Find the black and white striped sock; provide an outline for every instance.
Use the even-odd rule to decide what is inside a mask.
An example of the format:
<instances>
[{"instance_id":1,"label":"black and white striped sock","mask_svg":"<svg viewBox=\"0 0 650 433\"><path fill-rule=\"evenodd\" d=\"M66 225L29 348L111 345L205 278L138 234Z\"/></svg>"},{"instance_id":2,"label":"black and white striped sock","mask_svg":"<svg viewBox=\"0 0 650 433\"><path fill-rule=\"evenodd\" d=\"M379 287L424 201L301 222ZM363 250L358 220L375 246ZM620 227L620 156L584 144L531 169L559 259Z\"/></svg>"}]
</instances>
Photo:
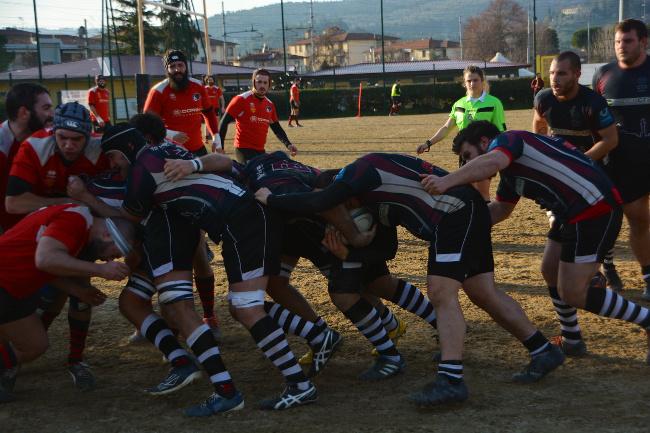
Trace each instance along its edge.
<instances>
[{"instance_id":1,"label":"black and white striped sock","mask_svg":"<svg viewBox=\"0 0 650 433\"><path fill-rule=\"evenodd\" d=\"M235 388L231 377L225 366L221 357L219 349L213 333L208 325L202 324L193 331L187 339L187 343L194 353L208 375L210 380L218 394L226 398L231 398L235 392Z\"/></svg>"},{"instance_id":2,"label":"black and white striped sock","mask_svg":"<svg viewBox=\"0 0 650 433\"><path fill-rule=\"evenodd\" d=\"M290 348L283 332L274 321L271 317L267 315L254 324L249 331L258 346L264 354L281 372L289 384L295 385L301 390L307 390L311 385L308 379L304 376L303 372Z\"/></svg>"},{"instance_id":3,"label":"black and white striped sock","mask_svg":"<svg viewBox=\"0 0 650 433\"><path fill-rule=\"evenodd\" d=\"M618 319L637 324L646 329L650 328L650 310L624 298L624 297L609 289L591 286L588 289L585 309L598 315Z\"/></svg>"},{"instance_id":4,"label":"black and white striped sock","mask_svg":"<svg viewBox=\"0 0 650 433\"><path fill-rule=\"evenodd\" d=\"M582 339L581 330L578 322L577 309L567 304L561 299L556 286L549 286L548 288L549 294L552 299L553 305L560 323L561 335L563 340L568 343L573 344L579 343Z\"/></svg>"},{"instance_id":5,"label":"black and white striped sock","mask_svg":"<svg viewBox=\"0 0 650 433\"><path fill-rule=\"evenodd\" d=\"M445 376L448 378L449 382L456 384L456 383L460 383L463 379L463 365L462 360L442 360L438 365L438 369L437 374Z\"/></svg>"},{"instance_id":6,"label":"black and white striped sock","mask_svg":"<svg viewBox=\"0 0 650 433\"><path fill-rule=\"evenodd\" d=\"M319 317L319 323L312 322L305 319L290 311L278 303L266 301L264 307L268 315L286 332L306 339L310 345L314 346L322 341L324 337L324 333L327 329L327 324Z\"/></svg>"},{"instance_id":7,"label":"black and white striped sock","mask_svg":"<svg viewBox=\"0 0 650 433\"><path fill-rule=\"evenodd\" d=\"M401 357L393 342L389 337L382 323L378 311L366 300L362 298L345 312L344 314L372 344L376 348L380 355L394 362L399 362Z\"/></svg>"},{"instance_id":8,"label":"black and white striped sock","mask_svg":"<svg viewBox=\"0 0 650 433\"><path fill-rule=\"evenodd\" d=\"M436 314L433 306L417 287L401 279L398 282L398 286L392 300L391 301L406 310L422 318L434 328L437 328Z\"/></svg>"},{"instance_id":9,"label":"black and white striped sock","mask_svg":"<svg viewBox=\"0 0 650 433\"><path fill-rule=\"evenodd\" d=\"M398 327L398 323L396 318L392 312L387 306L383 305L383 309L381 310L380 315L381 320L384 327L387 332L391 332Z\"/></svg>"},{"instance_id":10,"label":"black and white striped sock","mask_svg":"<svg viewBox=\"0 0 650 433\"><path fill-rule=\"evenodd\" d=\"M545 336L538 329L536 332L523 341L523 345L527 348L531 357L534 357L543 353L551 349L551 344Z\"/></svg>"},{"instance_id":11,"label":"black and white striped sock","mask_svg":"<svg viewBox=\"0 0 650 433\"><path fill-rule=\"evenodd\" d=\"M161 351L174 367L184 365L190 362L189 355L186 350L182 348L171 330L163 318L153 313L145 318L140 328L140 333L144 336Z\"/></svg>"}]
</instances>

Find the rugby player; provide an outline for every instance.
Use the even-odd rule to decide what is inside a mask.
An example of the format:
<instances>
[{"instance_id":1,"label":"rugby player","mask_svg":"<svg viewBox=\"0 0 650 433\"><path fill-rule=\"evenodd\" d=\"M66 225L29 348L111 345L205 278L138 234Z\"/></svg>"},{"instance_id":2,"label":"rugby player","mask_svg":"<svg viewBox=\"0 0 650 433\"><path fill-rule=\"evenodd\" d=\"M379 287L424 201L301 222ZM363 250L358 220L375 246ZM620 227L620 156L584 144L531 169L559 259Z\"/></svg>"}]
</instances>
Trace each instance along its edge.
<instances>
[{"instance_id":1,"label":"rugby player","mask_svg":"<svg viewBox=\"0 0 650 433\"><path fill-rule=\"evenodd\" d=\"M48 346L48 339L41 320L35 313L40 287L62 277L97 277L118 281L123 279L130 273L127 264L111 261L129 253L133 239L133 225L122 219L113 220L93 217L88 208L73 204L51 206L37 211L27 216L0 238L0 403L13 400L13 391L18 366L35 359L44 353ZM94 287L81 287L61 281L57 286L89 305L100 305L107 297ZM98 259L107 261L99 264L91 262ZM76 258L83 253L87 260Z\"/></svg>"},{"instance_id":2,"label":"rugby player","mask_svg":"<svg viewBox=\"0 0 650 433\"><path fill-rule=\"evenodd\" d=\"M90 111L90 115L94 130L97 133L103 133L107 128L111 126L110 113L110 93L106 86L106 78L102 75L95 75L95 86L89 89L87 95L87 101Z\"/></svg>"},{"instance_id":3,"label":"rugby player","mask_svg":"<svg viewBox=\"0 0 650 433\"><path fill-rule=\"evenodd\" d=\"M41 129L52 124L54 109L48 90L38 84L26 83L14 85L7 93L5 103L8 119L0 124L0 234L9 229L22 218L22 215L10 214L5 210L5 196L9 173L15 156L21 143L32 134Z\"/></svg>"},{"instance_id":4,"label":"rugby player","mask_svg":"<svg viewBox=\"0 0 650 433\"><path fill-rule=\"evenodd\" d=\"M444 176L429 175L422 180L425 189L432 194L443 194L455 186L491 177L498 172L501 178L497 192L497 199L489 205L493 225L507 219L522 196L533 200L544 209L550 210L561 223L561 250L556 287L561 299L567 304L604 317L615 318L638 324L647 331L650 327L650 310L635 304L612 290L592 283L592 277L617 238L622 219L621 198L616 188L596 163L562 138L544 136L524 131L510 131L502 133L489 122L475 122L454 138L454 151L470 162L457 171Z\"/></svg>"},{"instance_id":5,"label":"rugby player","mask_svg":"<svg viewBox=\"0 0 650 433\"><path fill-rule=\"evenodd\" d=\"M363 156L340 171L331 185L322 191L304 194L272 195L268 189L262 188L255 193L257 199L275 209L306 213L323 210L354 197L371 210L380 223L389 227L402 225L414 235L430 243L427 283L429 299L436 312L442 353L436 380L410 397L416 404L433 405L465 401L469 395L463 379L462 355L465 326L458 299L458 291L462 286L472 301L489 313L498 323L518 338L530 352L532 359L524 371L515 375L513 379L520 382L535 382L563 363L564 355L556 348L532 325L519 305L511 298L494 287L489 215L486 204L479 192L470 186L460 186L439 197L433 197L426 193L420 183L420 177L433 173L444 175L445 171L422 160L405 155L376 153Z\"/></svg>"},{"instance_id":6,"label":"rugby player","mask_svg":"<svg viewBox=\"0 0 650 433\"><path fill-rule=\"evenodd\" d=\"M289 117L288 126L293 128L293 119L296 123L296 126L301 127L303 126L299 122L298 117L300 113L300 90L299 86L301 82L301 78L297 77L293 79L293 83L290 89L290 101L291 113Z\"/></svg>"},{"instance_id":7,"label":"rugby player","mask_svg":"<svg viewBox=\"0 0 650 433\"><path fill-rule=\"evenodd\" d=\"M244 163L258 154L265 153L265 145L269 127L290 152L291 156L295 156L298 150L290 141L285 132L280 125L274 104L265 96L271 85L271 73L265 69L256 69L252 75L252 85L251 90L236 96L231 100L221 121L220 128L221 142L224 142L229 124L236 120L236 131L234 139L235 158L239 163Z\"/></svg>"},{"instance_id":8,"label":"rugby player","mask_svg":"<svg viewBox=\"0 0 650 433\"><path fill-rule=\"evenodd\" d=\"M562 138L568 141L593 160L603 165L609 161L608 154L618 145L618 134L613 117L604 98L588 88L579 84L581 69L580 59L574 52L566 51L556 56L551 63L549 74L552 87L539 91L534 101L533 132ZM557 290L557 277L561 251L562 227L559 219L554 218L551 213L551 223L541 268L558 318L560 322L561 332L559 343L566 354L578 356L586 353L586 346L582 338L576 310L562 301ZM613 261L613 249L604 258L603 266L608 288L619 292L624 288Z\"/></svg>"},{"instance_id":9,"label":"rugby player","mask_svg":"<svg viewBox=\"0 0 650 433\"><path fill-rule=\"evenodd\" d=\"M91 136L91 125L89 111L78 102L70 102L57 107L53 119L53 130L38 130L21 144L10 171L5 204L8 212L23 215L46 206L69 203L73 201L67 196L67 185L69 177L75 175L95 176L109 168L108 161L101 151L99 138ZM76 386L83 391L94 388L95 380L89 366L84 362L83 353L90 323L92 307L71 296L68 311L68 322L70 330L70 348L68 358L68 370ZM62 291L51 293L51 288L44 288L44 311L41 317L47 330L58 314L67 296Z\"/></svg>"},{"instance_id":10,"label":"rugby player","mask_svg":"<svg viewBox=\"0 0 650 433\"><path fill-rule=\"evenodd\" d=\"M617 123L619 133L618 146L611 154L608 173L621 194L623 201L623 210L629 225L629 237L632 250L640 266L645 285L643 299L650 301L650 107L650 59L647 54L648 44L648 31L645 23L639 20L629 19L617 24L615 28L615 51L617 60L601 67L594 76L592 88L606 99Z\"/></svg>"}]
</instances>

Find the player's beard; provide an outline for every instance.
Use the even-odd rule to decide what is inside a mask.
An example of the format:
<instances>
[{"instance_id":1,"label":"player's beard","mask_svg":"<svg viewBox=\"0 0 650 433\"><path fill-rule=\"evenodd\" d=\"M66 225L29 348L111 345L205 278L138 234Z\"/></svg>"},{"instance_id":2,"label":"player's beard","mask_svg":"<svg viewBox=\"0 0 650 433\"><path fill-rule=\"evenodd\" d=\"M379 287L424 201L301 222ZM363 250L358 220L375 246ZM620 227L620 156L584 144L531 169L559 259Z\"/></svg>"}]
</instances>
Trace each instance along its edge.
<instances>
[{"instance_id":1,"label":"player's beard","mask_svg":"<svg viewBox=\"0 0 650 433\"><path fill-rule=\"evenodd\" d=\"M171 74L167 74L171 88L175 90L183 90L188 87L189 83L189 74L187 70L183 74L177 73Z\"/></svg>"},{"instance_id":2,"label":"player's beard","mask_svg":"<svg viewBox=\"0 0 650 433\"><path fill-rule=\"evenodd\" d=\"M30 117L27 125L29 130L33 133L37 131L46 127L46 125L52 125L53 119L52 117L48 117L43 121L40 120L34 111L30 112Z\"/></svg>"},{"instance_id":3,"label":"player's beard","mask_svg":"<svg viewBox=\"0 0 650 433\"><path fill-rule=\"evenodd\" d=\"M99 88L104 89L106 87L106 83L104 82L102 83L98 83L97 85Z\"/></svg>"}]
</instances>

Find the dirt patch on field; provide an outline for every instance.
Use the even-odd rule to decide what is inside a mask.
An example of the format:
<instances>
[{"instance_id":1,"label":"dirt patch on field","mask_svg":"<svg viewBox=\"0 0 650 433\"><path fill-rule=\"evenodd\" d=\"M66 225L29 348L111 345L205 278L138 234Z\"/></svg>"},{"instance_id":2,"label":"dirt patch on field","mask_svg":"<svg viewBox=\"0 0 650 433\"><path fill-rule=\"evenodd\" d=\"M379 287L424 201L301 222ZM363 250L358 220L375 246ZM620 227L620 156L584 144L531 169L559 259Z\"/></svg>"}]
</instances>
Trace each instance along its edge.
<instances>
[{"instance_id":1,"label":"dirt patch on field","mask_svg":"<svg viewBox=\"0 0 650 433\"><path fill-rule=\"evenodd\" d=\"M420 411L407 402L406 395L432 379L435 367L430 358L436 344L430 328L411 314L394 309L410 326L398 345L408 364L405 374L381 383L365 384L356 378L371 362L370 347L328 300L325 282L308 263L300 263L292 281L331 325L344 334L344 346L317 380L320 398L317 404L281 413L261 412L254 407L257 401L280 392L283 385L279 374L262 356L247 332L227 315L225 304L226 282L217 248L212 246L218 256L213 265L218 279L217 308L224 330L223 357L248 405L243 411L203 420L183 419L180 409L201 400L211 392L206 380L170 396L151 398L141 390L158 382L168 370L157 351L148 345L129 346L125 339L133 330L117 311L119 284L99 284L109 295L109 301L95 312L86 354L98 380L98 389L89 393L76 392L63 365L67 351L67 324L63 315L51 326L51 348L45 356L21 370L16 389L18 402L0 406L0 432L14 432L270 432L504 432L647 432L650 368L645 365L645 336L638 327L584 313L579 316L591 355L582 359L569 359L564 366L540 383L526 387L510 383L509 377L528 361L524 348L461 295L461 300L468 326L465 371L471 399L464 405L442 410ZM298 161L324 168L339 167L370 151L411 152L446 120L444 115L305 120L305 127L287 130L300 151ZM520 302L530 317L548 337L559 330L539 269L547 225L545 214L530 202L523 201L510 219L495 228L493 234L497 284ZM424 244L401 229L399 254L389 267L398 276L424 288L427 252ZM625 224L615 253L628 298L640 302L640 275L627 243L627 228ZM451 170L458 160L451 154L449 138L424 155L426 159ZM532 111L507 112L509 127L524 129L530 126ZM307 348L301 341L290 339L295 352L300 354ZM271 133L270 150L280 146Z\"/></svg>"}]
</instances>

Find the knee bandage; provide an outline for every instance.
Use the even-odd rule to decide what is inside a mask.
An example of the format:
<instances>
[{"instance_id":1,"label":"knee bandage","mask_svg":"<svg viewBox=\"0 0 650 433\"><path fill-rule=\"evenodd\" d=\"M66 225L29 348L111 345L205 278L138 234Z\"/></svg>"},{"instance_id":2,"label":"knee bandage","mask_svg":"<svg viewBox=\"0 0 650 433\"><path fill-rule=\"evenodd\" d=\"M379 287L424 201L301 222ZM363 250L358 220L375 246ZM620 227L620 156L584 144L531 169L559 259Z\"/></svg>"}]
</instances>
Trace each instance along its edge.
<instances>
[{"instance_id":1,"label":"knee bandage","mask_svg":"<svg viewBox=\"0 0 650 433\"><path fill-rule=\"evenodd\" d=\"M193 286L191 281L181 280L171 281L163 283L157 286L159 303L163 304L169 304L185 300L193 300Z\"/></svg>"},{"instance_id":2,"label":"knee bandage","mask_svg":"<svg viewBox=\"0 0 650 433\"><path fill-rule=\"evenodd\" d=\"M139 297L146 300L151 300L156 291L152 281L148 278L144 276L136 274L133 274L129 279L124 289L127 290Z\"/></svg>"},{"instance_id":3,"label":"knee bandage","mask_svg":"<svg viewBox=\"0 0 650 433\"><path fill-rule=\"evenodd\" d=\"M229 292L228 296L228 300L233 307L239 309L255 307L264 305L265 291L261 290L254 290L256 291L236 292Z\"/></svg>"}]
</instances>

